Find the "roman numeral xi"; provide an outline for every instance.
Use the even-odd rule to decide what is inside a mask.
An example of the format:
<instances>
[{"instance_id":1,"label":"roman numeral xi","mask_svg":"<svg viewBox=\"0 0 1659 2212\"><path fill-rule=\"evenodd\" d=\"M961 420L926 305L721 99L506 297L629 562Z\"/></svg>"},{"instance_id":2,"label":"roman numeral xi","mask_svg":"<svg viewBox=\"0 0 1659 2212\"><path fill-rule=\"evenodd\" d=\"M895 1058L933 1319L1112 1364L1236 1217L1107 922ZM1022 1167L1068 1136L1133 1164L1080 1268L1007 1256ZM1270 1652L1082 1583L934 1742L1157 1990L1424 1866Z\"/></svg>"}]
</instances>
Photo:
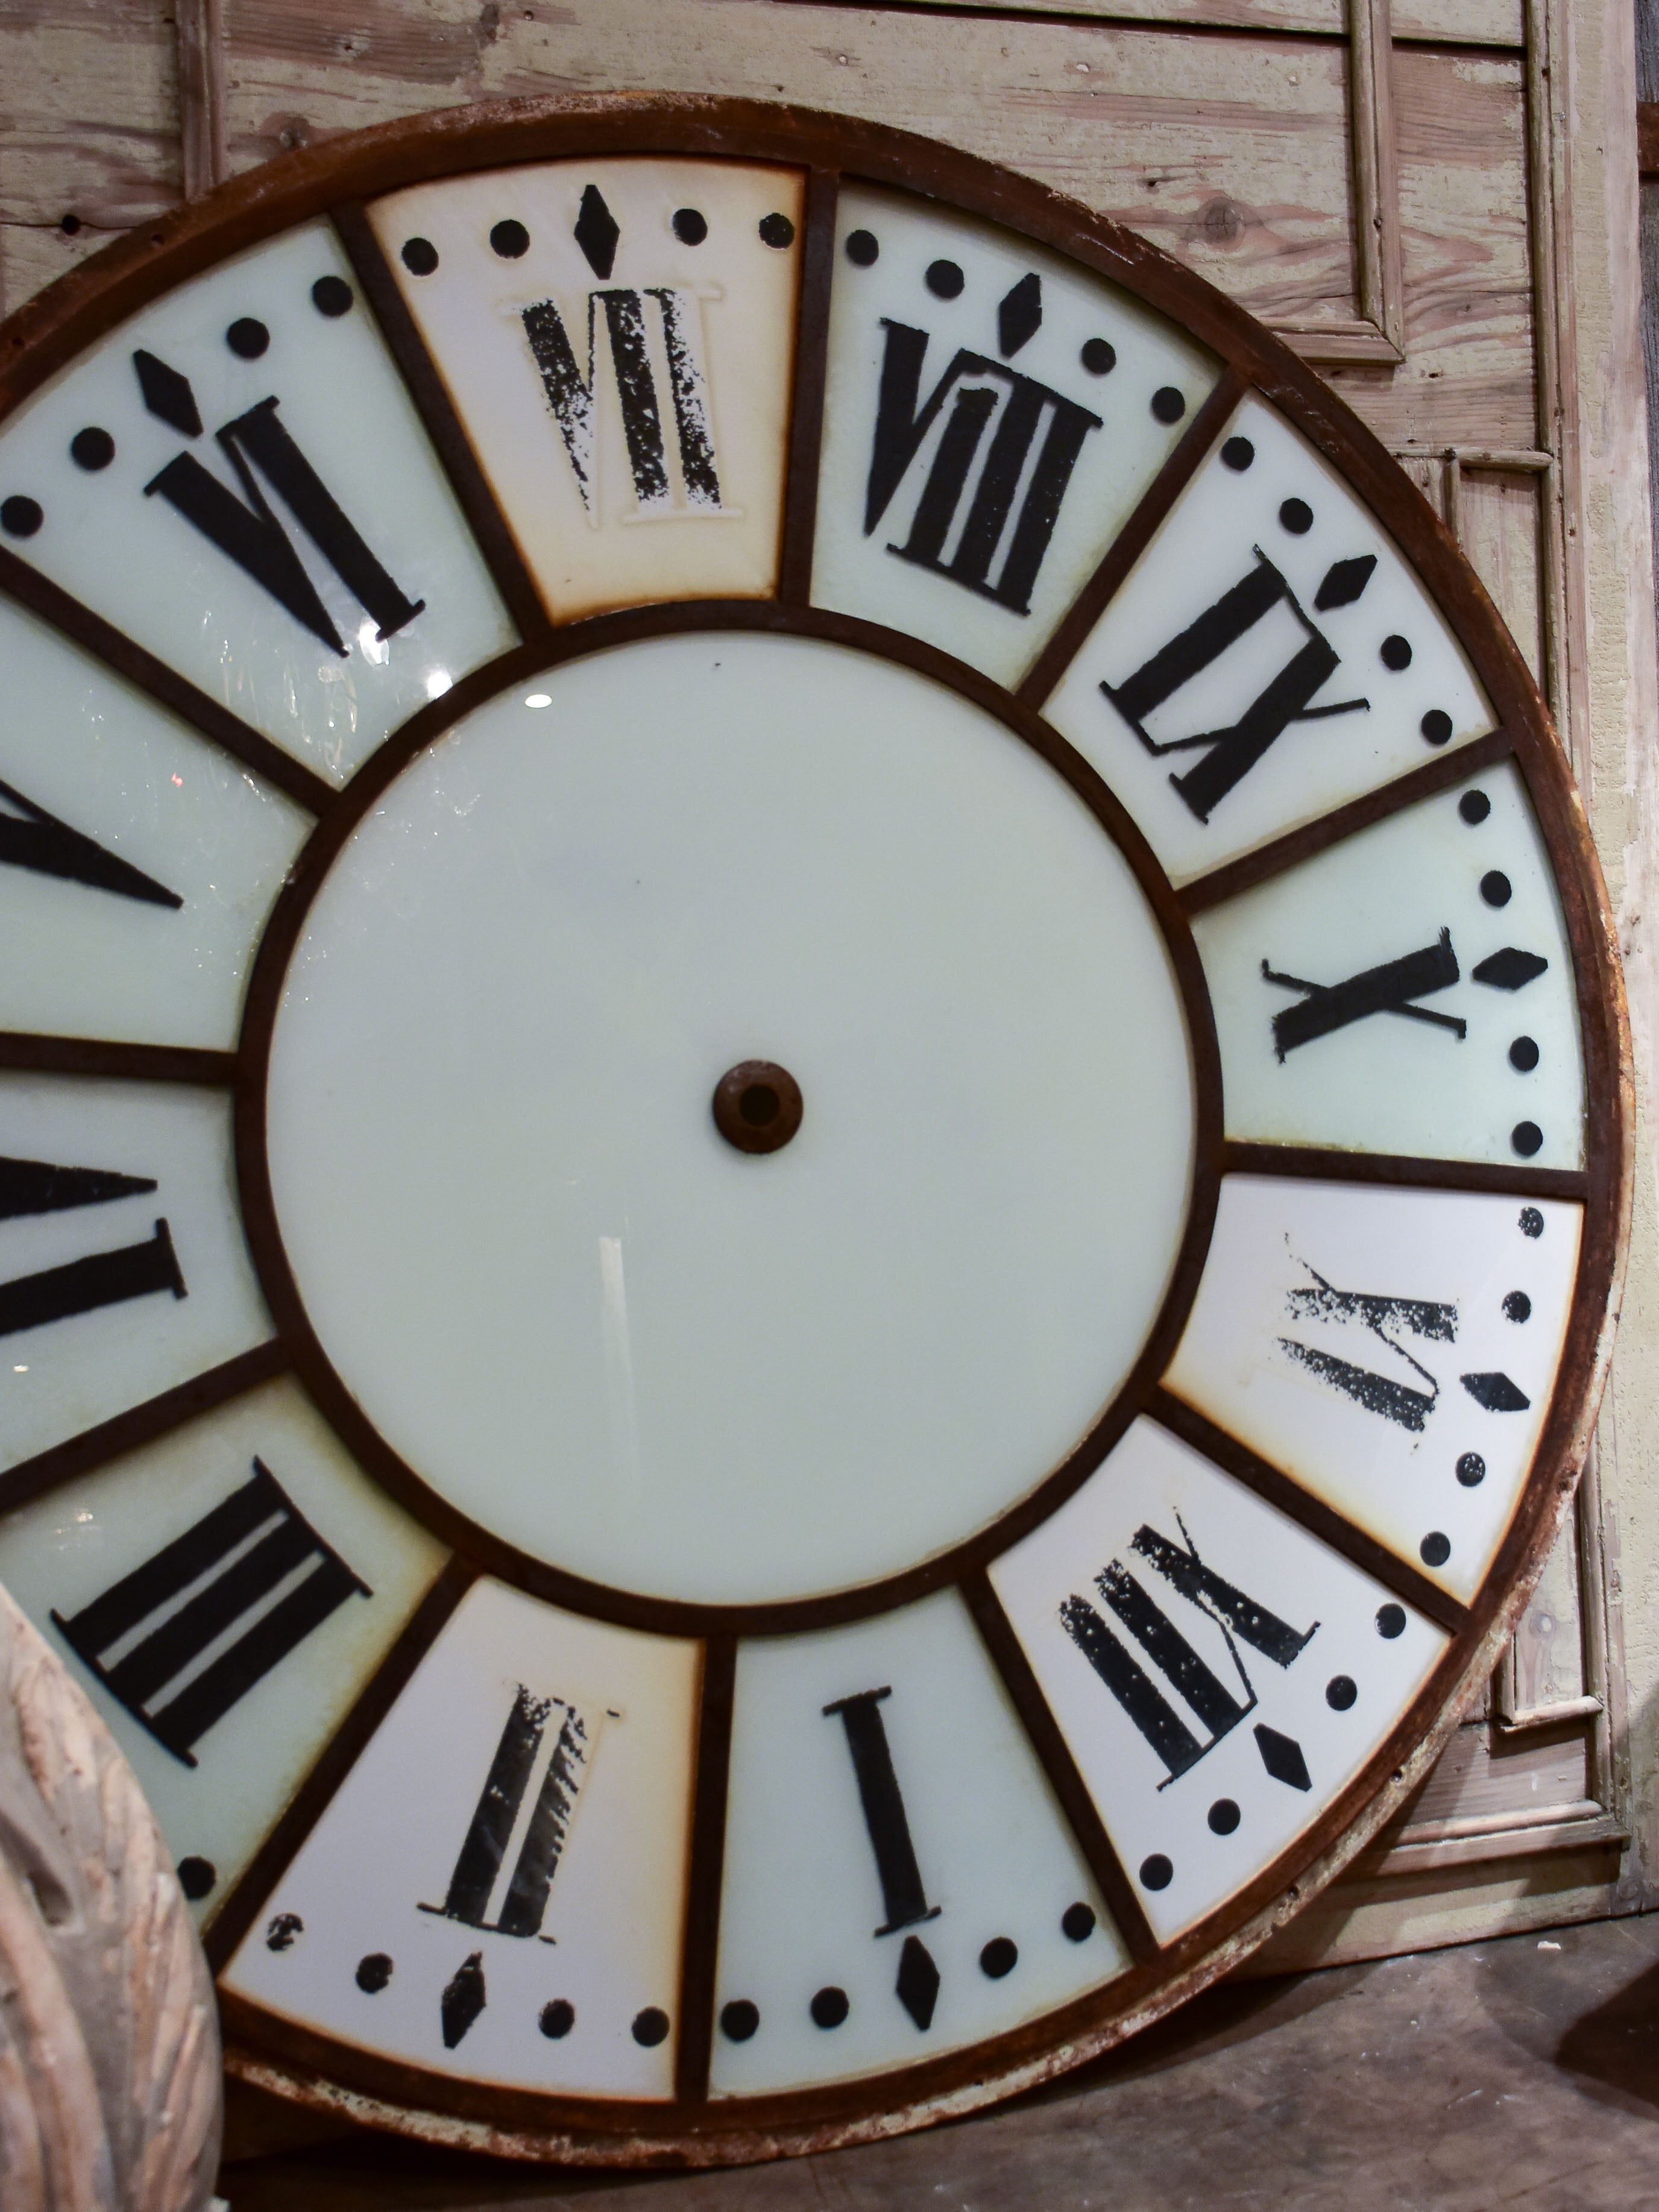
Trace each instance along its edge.
<instances>
[{"instance_id":1,"label":"roman numeral xi","mask_svg":"<svg viewBox=\"0 0 1659 2212\"><path fill-rule=\"evenodd\" d=\"M297 1510L270 1473L256 1457L252 1478L182 1534L68 1620L54 1610L51 1618L93 1674L155 1740L186 1765L196 1766L193 1746L350 1595L373 1594Z\"/></svg>"}]
</instances>

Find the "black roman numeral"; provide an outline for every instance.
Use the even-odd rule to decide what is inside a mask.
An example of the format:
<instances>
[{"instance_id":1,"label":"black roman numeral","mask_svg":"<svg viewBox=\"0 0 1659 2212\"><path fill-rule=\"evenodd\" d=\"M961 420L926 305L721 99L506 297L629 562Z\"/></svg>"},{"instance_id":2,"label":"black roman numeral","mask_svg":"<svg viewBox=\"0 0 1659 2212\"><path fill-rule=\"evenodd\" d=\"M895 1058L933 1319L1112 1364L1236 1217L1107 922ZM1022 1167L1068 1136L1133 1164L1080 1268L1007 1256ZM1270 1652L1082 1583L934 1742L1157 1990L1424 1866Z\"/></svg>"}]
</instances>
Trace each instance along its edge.
<instances>
[{"instance_id":1,"label":"black roman numeral","mask_svg":"<svg viewBox=\"0 0 1659 2212\"><path fill-rule=\"evenodd\" d=\"M538 1695L520 1683L501 1734L484 1784L457 1856L442 1905L419 1907L478 1929L520 1938L538 1936L587 1759L587 1731L580 1713L556 1697ZM489 1918L489 1904L553 1714L559 1717L529 1820L496 1918Z\"/></svg>"},{"instance_id":2,"label":"black roman numeral","mask_svg":"<svg viewBox=\"0 0 1659 2212\"><path fill-rule=\"evenodd\" d=\"M865 509L864 534L871 536L886 512L948 400L951 407L915 506L908 539L886 550L1024 616L1070 481L1087 434L1103 421L1080 404L1005 364L960 349L924 401L921 382L930 339L927 332L883 319L886 337ZM965 495L982 447L986 449L970 501ZM954 550L945 556L953 530L957 531Z\"/></svg>"},{"instance_id":3,"label":"black roman numeral","mask_svg":"<svg viewBox=\"0 0 1659 2212\"><path fill-rule=\"evenodd\" d=\"M521 309L524 329L591 522L598 526L596 327L602 313L620 406L637 519L723 512L710 424L706 380L696 344L698 309L694 294L668 287L606 289L587 295L586 371L581 369L558 308L550 299ZM683 501L677 505L663 424L664 412L648 342L647 300L661 332Z\"/></svg>"},{"instance_id":4,"label":"black roman numeral","mask_svg":"<svg viewBox=\"0 0 1659 2212\"><path fill-rule=\"evenodd\" d=\"M1271 1023L1276 1055L1282 1063L1289 1052L1370 1016L1386 1012L1441 1028L1462 1041L1467 1034L1467 1021L1413 1003L1417 1000L1458 983L1461 973L1447 927L1442 929L1437 942L1328 986L1275 970L1264 957L1261 970L1265 981L1303 994L1300 1002L1275 1012Z\"/></svg>"},{"instance_id":5,"label":"black roman numeral","mask_svg":"<svg viewBox=\"0 0 1659 2212\"><path fill-rule=\"evenodd\" d=\"M0 799L15 812L0 812L0 863L68 880L143 902L178 909L184 903L179 896L46 811L9 784L0 781Z\"/></svg>"},{"instance_id":6,"label":"black roman numeral","mask_svg":"<svg viewBox=\"0 0 1659 2212\"><path fill-rule=\"evenodd\" d=\"M1358 1326L1413 1371L1424 1388L1382 1374L1300 1340L1279 1337L1279 1348L1316 1378L1370 1412L1413 1434L1422 1434L1440 1396L1440 1382L1397 1339L1401 1333L1425 1342L1455 1343L1459 1311L1454 1303L1338 1290L1304 1261L1315 1286L1293 1289L1287 1293L1287 1309L1297 1320ZM1504 1371L1464 1373L1458 1377L1465 1389L1488 1412L1525 1411L1531 1401Z\"/></svg>"},{"instance_id":7,"label":"black roman numeral","mask_svg":"<svg viewBox=\"0 0 1659 2212\"><path fill-rule=\"evenodd\" d=\"M1368 709L1369 701L1360 698L1314 708L1310 702L1340 665L1340 657L1297 601L1285 578L1257 547L1253 549L1257 565L1118 685L1102 682L1100 689L1153 756L1198 750L1203 756L1192 768L1169 779L1194 817L1207 823L1212 811L1259 763L1291 725ZM1276 606L1286 606L1304 633L1304 641L1229 726L1160 743L1146 730L1145 720L1242 639ZM1337 562L1328 572L1315 599L1316 612L1352 604L1362 595L1376 563L1373 556Z\"/></svg>"},{"instance_id":8,"label":"black roman numeral","mask_svg":"<svg viewBox=\"0 0 1659 2212\"><path fill-rule=\"evenodd\" d=\"M940 1909L927 1901L880 1707L892 1692L888 1686L841 1698L822 1708L825 1717L839 1717L843 1726L883 1896L885 1921L872 1932L878 1939L937 1918ZM937 1965L921 1938L909 1934L902 1949L896 1993L919 2030L925 2032L931 2024L940 1983Z\"/></svg>"},{"instance_id":9,"label":"black roman numeral","mask_svg":"<svg viewBox=\"0 0 1659 2212\"><path fill-rule=\"evenodd\" d=\"M1316 1632L1318 1622L1300 1632L1213 1571L1200 1556L1182 1522L1178 1546L1146 1524L1139 1528L1129 1547L1157 1576L1216 1623L1225 1642L1239 1680L1237 1691L1220 1678L1126 1565L1115 1558L1094 1579L1108 1608L1205 1731L1201 1736L1189 1725L1149 1672L1091 1602L1076 1594L1062 1601L1059 1614L1065 1631L1167 1769L1160 1790L1190 1770L1256 1707L1258 1698L1234 1641L1237 1638L1281 1668L1288 1669ZM1278 1732L1257 1724L1254 1734L1268 1774L1301 1790L1311 1786L1299 1745Z\"/></svg>"},{"instance_id":10,"label":"black roman numeral","mask_svg":"<svg viewBox=\"0 0 1659 2212\"><path fill-rule=\"evenodd\" d=\"M381 641L404 628L422 611L424 601L410 601L370 550L279 418L277 398L272 395L226 424L216 434L242 488L240 499L189 453L179 453L146 484L144 492L161 497L324 643L343 656L345 646L292 544L262 491L254 471L280 495L306 535L378 626ZM203 426L187 378L142 350L133 356L146 406L188 437L200 436Z\"/></svg>"},{"instance_id":11,"label":"black roman numeral","mask_svg":"<svg viewBox=\"0 0 1659 2212\"><path fill-rule=\"evenodd\" d=\"M159 1219L149 1239L91 1255L0 1284L0 1336L11 1334L166 1290L179 1299L188 1295L166 1219ZM0 1157L0 1220L111 1202L156 1188L154 1179Z\"/></svg>"},{"instance_id":12,"label":"black roman numeral","mask_svg":"<svg viewBox=\"0 0 1659 2212\"><path fill-rule=\"evenodd\" d=\"M300 1514L262 1462L254 1459L252 1477L177 1539L70 1619L52 1611L52 1619L87 1666L131 1714L173 1755L193 1768L195 1743L350 1595L373 1594Z\"/></svg>"}]
</instances>

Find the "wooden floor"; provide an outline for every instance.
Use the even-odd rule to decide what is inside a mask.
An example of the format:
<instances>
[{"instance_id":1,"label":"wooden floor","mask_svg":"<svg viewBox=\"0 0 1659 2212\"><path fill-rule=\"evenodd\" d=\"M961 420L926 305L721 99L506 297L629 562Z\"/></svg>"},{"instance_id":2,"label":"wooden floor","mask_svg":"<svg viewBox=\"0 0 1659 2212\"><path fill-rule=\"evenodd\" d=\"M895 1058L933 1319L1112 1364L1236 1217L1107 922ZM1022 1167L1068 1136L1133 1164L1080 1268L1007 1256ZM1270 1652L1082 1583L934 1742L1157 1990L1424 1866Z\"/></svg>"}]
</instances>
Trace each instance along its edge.
<instances>
[{"instance_id":1,"label":"wooden floor","mask_svg":"<svg viewBox=\"0 0 1659 2212\"><path fill-rule=\"evenodd\" d=\"M592 2202L605 2212L1175 2212L1217 2206L1259 2212L1632 2212L1659 2203L1659 1914L1216 1990L1127 2050L1015 2105L955 2126L817 2159L707 2175L616 2179L464 2160L361 2137L253 2156L276 2116L244 2101L233 2109L230 2160L219 2184L234 2212L457 2212L510 2203L526 2211Z\"/></svg>"}]
</instances>

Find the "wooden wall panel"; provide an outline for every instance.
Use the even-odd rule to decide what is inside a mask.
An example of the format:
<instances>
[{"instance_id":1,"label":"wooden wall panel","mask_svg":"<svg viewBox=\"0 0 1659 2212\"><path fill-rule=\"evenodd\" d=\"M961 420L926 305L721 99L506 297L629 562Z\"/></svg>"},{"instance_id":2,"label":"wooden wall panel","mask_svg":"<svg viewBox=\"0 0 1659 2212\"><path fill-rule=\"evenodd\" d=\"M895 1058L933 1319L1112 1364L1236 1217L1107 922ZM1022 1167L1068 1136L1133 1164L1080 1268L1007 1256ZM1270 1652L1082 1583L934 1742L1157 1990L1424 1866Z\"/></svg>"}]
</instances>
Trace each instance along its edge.
<instances>
[{"instance_id":1,"label":"wooden wall panel","mask_svg":"<svg viewBox=\"0 0 1659 2212\"><path fill-rule=\"evenodd\" d=\"M378 0L345 32L330 0L274 10L234 2L228 8L232 166L246 167L302 139L466 98L651 87L794 100L906 126L1001 161L1120 217L1222 285L1264 319L1349 320L1356 313L1345 48L1333 41L1146 33L1116 26L955 18L948 39L920 38L914 15L757 0L540 0L504 9L488 36L472 9L420 0Z\"/></svg>"}]
</instances>

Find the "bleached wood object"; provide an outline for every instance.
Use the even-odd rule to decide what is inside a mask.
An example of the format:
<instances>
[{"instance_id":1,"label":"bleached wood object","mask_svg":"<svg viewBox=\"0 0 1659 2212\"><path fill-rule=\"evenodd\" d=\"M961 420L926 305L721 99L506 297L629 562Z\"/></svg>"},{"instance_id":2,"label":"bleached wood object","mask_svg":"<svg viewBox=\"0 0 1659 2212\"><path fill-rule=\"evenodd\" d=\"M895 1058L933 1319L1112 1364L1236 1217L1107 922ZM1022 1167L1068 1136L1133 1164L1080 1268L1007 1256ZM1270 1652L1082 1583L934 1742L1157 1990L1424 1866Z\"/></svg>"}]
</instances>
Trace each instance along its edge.
<instances>
[{"instance_id":1,"label":"bleached wood object","mask_svg":"<svg viewBox=\"0 0 1659 2212\"><path fill-rule=\"evenodd\" d=\"M0 2203L7 2212L202 2212L210 2201L221 2131L220 2045L210 1979L169 1855L134 1776L103 1723L43 1639L0 1589Z\"/></svg>"}]
</instances>

